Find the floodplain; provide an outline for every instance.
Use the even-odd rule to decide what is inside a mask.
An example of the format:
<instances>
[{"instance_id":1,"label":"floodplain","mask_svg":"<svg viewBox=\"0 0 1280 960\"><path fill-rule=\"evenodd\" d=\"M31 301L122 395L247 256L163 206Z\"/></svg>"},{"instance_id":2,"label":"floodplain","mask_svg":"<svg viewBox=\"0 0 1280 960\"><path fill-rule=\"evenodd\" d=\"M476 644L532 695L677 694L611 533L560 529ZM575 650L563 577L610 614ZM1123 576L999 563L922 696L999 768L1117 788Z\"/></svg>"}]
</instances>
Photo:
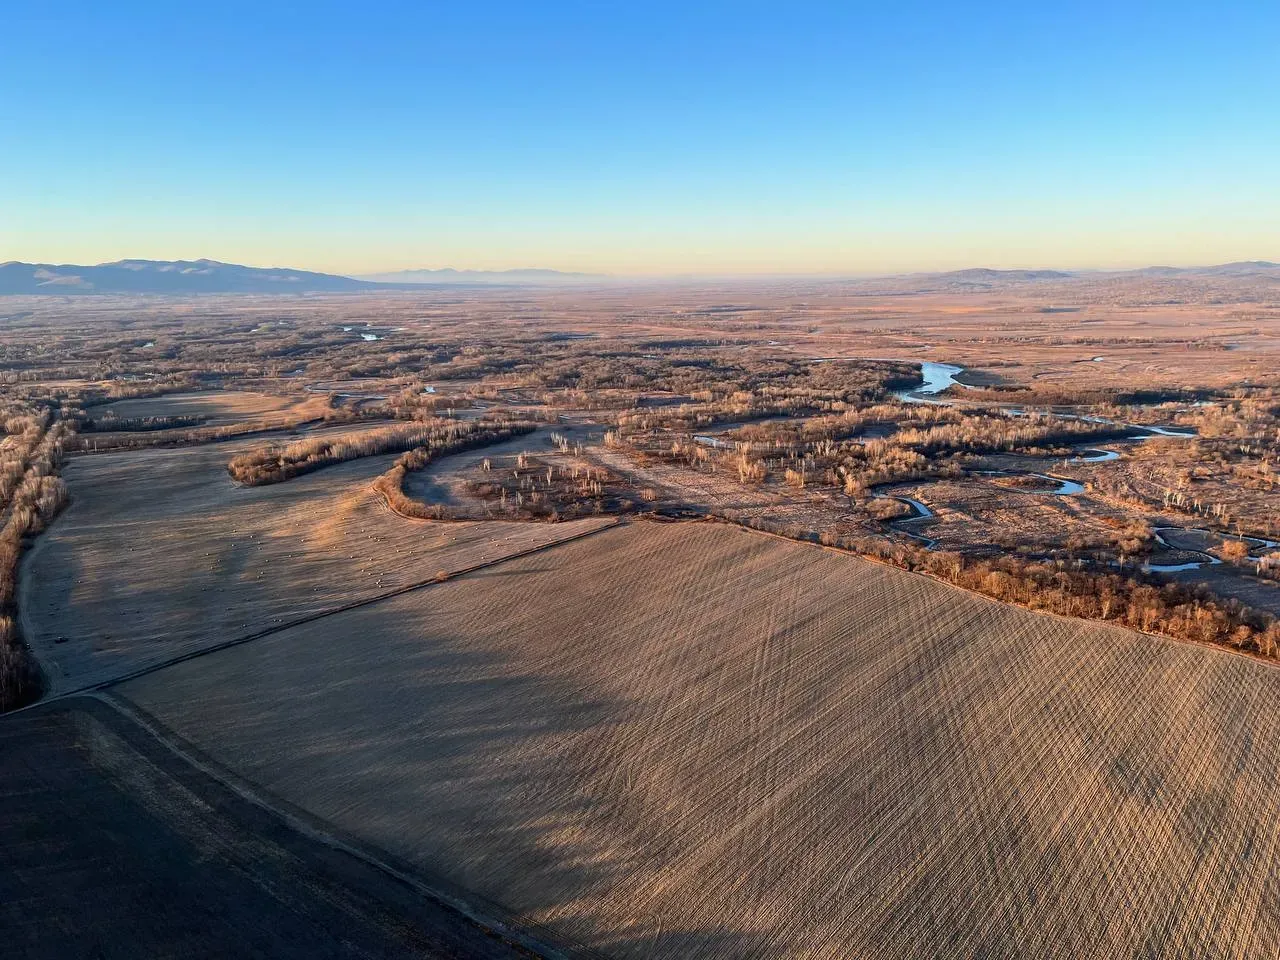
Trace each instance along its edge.
<instances>
[{"instance_id":1,"label":"floodplain","mask_svg":"<svg viewBox=\"0 0 1280 960\"><path fill-rule=\"evenodd\" d=\"M176 915L266 917L240 934L208 932L210 950L265 953L328 956L844 957L1274 957L1280 948L1276 700L1280 649L1280 376L1280 281L1263 270L1240 275L767 281L561 288L513 287L298 297L14 297L0 354L5 436L0 440L0 702L8 825L39 822L38 804L63 801L76 835L43 834L51 864L93 886L111 872L90 854L95 830L163 855L121 861L140 903L173 904L131 921L106 894L74 902L37 876L45 856L11 844L8 873L31 890L17 956L102 952L130 923L147 949L183 951ZM192 850L219 850L196 879L219 893L205 910L179 867Z\"/></svg>"}]
</instances>

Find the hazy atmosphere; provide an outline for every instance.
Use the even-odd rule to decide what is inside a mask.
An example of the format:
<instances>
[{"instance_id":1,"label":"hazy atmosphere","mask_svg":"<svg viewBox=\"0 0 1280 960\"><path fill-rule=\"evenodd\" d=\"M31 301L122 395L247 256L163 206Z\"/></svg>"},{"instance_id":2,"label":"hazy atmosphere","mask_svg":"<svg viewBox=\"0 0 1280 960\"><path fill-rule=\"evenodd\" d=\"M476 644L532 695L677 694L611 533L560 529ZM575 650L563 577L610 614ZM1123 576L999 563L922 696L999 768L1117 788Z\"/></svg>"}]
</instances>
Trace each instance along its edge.
<instances>
[{"instance_id":1,"label":"hazy atmosphere","mask_svg":"<svg viewBox=\"0 0 1280 960\"><path fill-rule=\"evenodd\" d=\"M1259 3L896 4L828 3L462 4L104 4L15 5L0 16L6 42L0 67L0 259L91 264L128 257L221 260L354 274L413 268L547 268L615 273L866 273L982 266L1077 267L1195 264L1280 257L1279 6Z\"/></svg>"}]
</instances>

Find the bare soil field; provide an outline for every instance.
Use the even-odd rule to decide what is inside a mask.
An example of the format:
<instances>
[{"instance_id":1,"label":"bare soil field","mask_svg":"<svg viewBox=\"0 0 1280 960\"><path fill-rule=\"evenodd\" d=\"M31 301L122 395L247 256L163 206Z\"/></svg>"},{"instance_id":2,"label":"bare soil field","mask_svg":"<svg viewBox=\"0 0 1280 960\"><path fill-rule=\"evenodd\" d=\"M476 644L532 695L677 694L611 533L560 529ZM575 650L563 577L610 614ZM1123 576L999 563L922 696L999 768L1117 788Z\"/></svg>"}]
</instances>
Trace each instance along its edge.
<instances>
[{"instance_id":1,"label":"bare soil field","mask_svg":"<svg viewBox=\"0 0 1280 960\"><path fill-rule=\"evenodd\" d=\"M565 939L612 957L1048 958L1183 957L1272 958L1280 951L1280 719L1280 670L1229 652L1019 610L854 557L714 524L634 524L166 668L123 684L117 692L257 788Z\"/></svg>"},{"instance_id":2,"label":"bare soil field","mask_svg":"<svg viewBox=\"0 0 1280 960\"><path fill-rule=\"evenodd\" d=\"M99 682L187 652L390 591L449 572L575 535L610 519L576 521L555 526L529 523L437 524L394 516L368 484L395 459L391 454L342 463L279 485L248 488L235 484L225 472L228 459L251 443L78 456L63 468L72 506L24 557L19 583L25 637L43 667L53 694Z\"/></svg>"},{"instance_id":3,"label":"bare soil field","mask_svg":"<svg viewBox=\"0 0 1280 960\"><path fill-rule=\"evenodd\" d=\"M296 958L512 958L525 955L351 855L303 836L174 756L114 710L94 700L76 699L0 719L0 927L5 933L5 956L14 960L62 960L69 957Z\"/></svg>"}]
</instances>

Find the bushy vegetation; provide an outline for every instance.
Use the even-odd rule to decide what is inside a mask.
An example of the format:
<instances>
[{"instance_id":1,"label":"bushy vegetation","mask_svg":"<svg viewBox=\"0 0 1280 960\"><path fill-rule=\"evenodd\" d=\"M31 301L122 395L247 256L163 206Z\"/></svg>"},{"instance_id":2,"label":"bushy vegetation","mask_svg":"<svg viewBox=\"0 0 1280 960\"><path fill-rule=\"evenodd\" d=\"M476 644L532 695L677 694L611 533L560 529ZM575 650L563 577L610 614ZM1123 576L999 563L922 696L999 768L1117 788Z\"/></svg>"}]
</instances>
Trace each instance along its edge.
<instances>
[{"instance_id":1,"label":"bushy vegetation","mask_svg":"<svg viewBox=\"0 0 1280 960\"><path fill-rule=\"evenodd\" d=\"M608 469L570 458L553 459L522 453L511 470L495 469L486 459L479 478L473 478L466 484L469 495L484 503L487 515L521 519L559 521L587 515L631 513L643 507L644 496L624 486L621 478ZM570 453L567 439L553 435L561 444L561 455Z\"/></svg>"},{"instance_id":2,"label":"bushy vegetation","mask_svg":"<svg viewBox=\"0 0 1280 960\"><path fill-rule=\"evenodd\" d=\"M404 479L409 472L423 469L439 457L499 443L534 431L538 426L535 422L519 421L500 423L473 421L454 424L466 430L452 434L444 433L429 437L399 458L391 469L376 479L373 487L387 502L390 507L401 515L421 519L447 519L447 511L440 504L429 505L406 495L403 490Z\"/></svg>"},{"instance_id":3,"label":"bushy vegetation","mask_svg":"<svg viewBox=\"0 0 1280 960\"><path fill-rule=\"evenodd\" d=\"M501 434L509 437L516 434L508 427L496 427L489 422L437 419L420 423L401 424L359 432L303 439L284 445L273 445L234 457L228 464L228 471L237 482L252 486L275 483L331 465L363 457L417 449L429 451L465 449L483 438Z\"/></svg>"},{"instance_id":4,"label":"bushy vegetation","mask_svg":"<svg viewBox=\"0 0 1280 960\"><path fill-rule=\"evenodd\" d=\"M104 453L123 450L137 450L161 447L196 445L219 442L296 428L298 423L288 423L284 425L248 422L211 427L198 427L187 429L160 429L137 432L91 432L87 434L74 434L67 441L67 451L75 453Z\"/></svg>"},{"instance_id":5,"label":"bushy vegetation","mask_svg":"<svg viewBox=\"0 0 1280 960\"><path fill-rule=\"evenodd\" d=\"M885 401L893 391L906 389L919 382L918 366L889 362L847 361L835 363L767 362L743 366L718 364L714 358L694 367L705 375L697 379L671 376L668 383L678 395L687 396L687 401L672 405L636 407L615 417L616 428L623 437L659 430L674 432L690 432L723 423L757 420L768 417L855 416L861 408Z\"/></svg>"},{"instance_id":6,"label":"bushy vegetation","mask_svg":"<svg viewBox=\"0 0 1280 960\"><path fill-rule=\"evenodd\" d=\"M40 682L38 670L23 644L17 625L16 595L18 568L25 539L42 531L66 503L66 489L57 474L67 430L66 424L51 421L49 411L18 407L19 414L12 407L5 412L3 423L5 435L0 444L0 507L4 517L0 532L0 710L14 709L39 695Z\"/></svg>"},{"instance_id":7,"label":"bushy vegetation","mask_svg":"<svg viewBox=\"0 0 1280 960\"><path fill-rule=\"evenodd\" d=\"M109 415L97 419L85 418L77 423L77 432L123 431L138 432L158 430L167 430L196 427L206 418L195 416L162 416L120 417Z\"/></svg>"},{"instance_id":8,"label":"bushy vegetation","mask_svg":"<svg viewBox=\"0 0 1280 960\"><path fill-rule=\"evenodd\" d=\"M636 418L619 417L619 428L611 433L608 442L642 457L662 459L694 470L738 476L743 483L759 483L772 474L783 476L793 486L802 488L814 479L839 488L852 497L864 497L876 486L913 480L961 476L969 464L984 454L1013 452L1033 456L1064 452L1075 444L1102 442L1129 431L1112 425L1037 416L1012 417L999 413L976 413L929 405L880 403L866 408L852 408L840 414L749 424L708 439L670 430L628 431Z\"/></svg>"},{"instance_id":9,"label":"bushy vegetation","mask_svg":"<svg viewBox=\"0 0 1280 960\"><path fill-rule=\"evenodd\" d=\"M1201 437L1182 441L1154 440L1131 449L1121 466L1095 479L1094 485L1100 494L1142 510L1154 510L1181 515L1224 533L1280 539L1280 513L1273 496L1280 481L1280 463L1277 459L1277 446L1261 428L1257 435L1244 438Z\"/></svg>"},{"instance_id":10,"label":"bushy vegetation","mask_svg":"<svg viewBox=\"0 0 1280 960\"><path fill-rule=\"evenodd\" d=\"M751 527L846 550L911 571L921 573L977 593L1034 610L1084 619L1104 621L1173 639L1224 645L1270 658L1280 657L1280 622L1237 601L1217 598L1209 588L1145 578L1136 572L1101 573L1007 556L995 559L973 559L956 552L938 551L881 537L817 535L802 528L783 528L762 519L737 520Z\"/></svg>"}]
</instances>

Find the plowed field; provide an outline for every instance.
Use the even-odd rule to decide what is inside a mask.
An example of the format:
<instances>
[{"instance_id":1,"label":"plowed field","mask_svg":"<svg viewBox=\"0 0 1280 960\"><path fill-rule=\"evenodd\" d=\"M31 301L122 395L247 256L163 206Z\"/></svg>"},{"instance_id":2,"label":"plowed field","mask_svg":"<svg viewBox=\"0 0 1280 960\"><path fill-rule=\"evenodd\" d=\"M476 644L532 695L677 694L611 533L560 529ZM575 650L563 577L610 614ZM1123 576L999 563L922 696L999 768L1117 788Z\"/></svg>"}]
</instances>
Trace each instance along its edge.
<instances>
[{"instance_id":1,"label":"plowed field","mask_svg":"<svg viewBox=\"0 0 1280 960\"><path fill-rule=\"evenodd\" d=\"M715 525L631 525L171 667L125 684L118 691L187 740L266 791L564 938L615 957L1029 958L1274 957L1280 950L1280 721L1280 670L1230 653L1022 611L851 557Z\"/></svg>"}]
</instances>

